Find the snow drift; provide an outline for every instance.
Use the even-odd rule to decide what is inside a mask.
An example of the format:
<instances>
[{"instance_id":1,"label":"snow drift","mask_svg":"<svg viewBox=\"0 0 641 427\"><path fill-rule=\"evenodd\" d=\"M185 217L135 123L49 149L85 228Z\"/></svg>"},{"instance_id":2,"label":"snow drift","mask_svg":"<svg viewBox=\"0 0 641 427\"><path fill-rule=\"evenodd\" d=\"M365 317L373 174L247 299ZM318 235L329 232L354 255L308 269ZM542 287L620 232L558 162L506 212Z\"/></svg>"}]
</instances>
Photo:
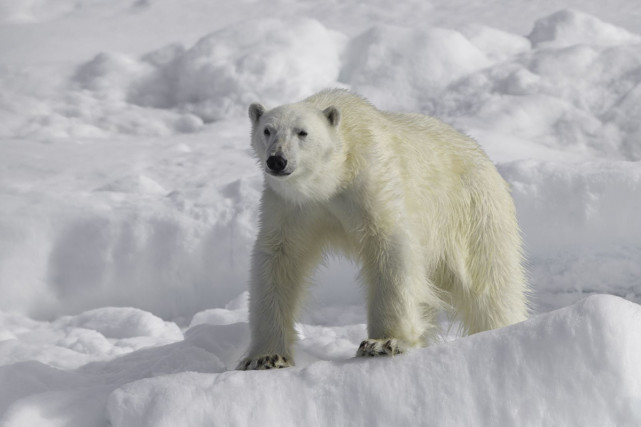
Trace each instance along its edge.
<instances>
[{"instance_id":1,"label":"snow drift","mask_svg":"<svg viewBox=\"0 0 641 427\"><path fill-rule=\"evenodd\" d=\"M138 381L118 389L109 396L108 413L112 426L230 425L425 425L456 426L464 425L537 426L550 423L569 426L598 425L602 426L637 425L641 420L641 369L636 361L641 350L641 307L615 297L600 296L589 298L573 306L535 318L525 323L413 352L393 358L316 363L307 367L267 372L237 372L213 375L184 373Z\"/></svg>"},{"instance_id":2,"label":"snow drift","mask_svg":"<svg viewBox=\"0 0 641 427\"><path fill-rule=\"evenodd\" d=\"M102 333L84 328L91 324L100 325L114 310L93 311L34 326L25 318L3 316L2 328L16 337L0 344L0 383L0 409L2 425L134 426L213 425L312 425L425 424L426 420L437 425L545 425L549 422L570 426L596 425L605 426L637 425L641 420L641 369L637 362L641 346L641 306L613 296L598 295L513 326L417 350L393 358L361 359L351 358L365 332L364 325L347 325L344 330L298 325L302 340L297 345L298 367L275 371L227 372L241 356L250 334L246 323L229 323L246 314L245 296L226 309L198 314L183 339L148 313L122 308L123 318L136 319L137 331L120 322L107 336L128 335L112 342L113 346L86 346ZM58 349L57 360L37 358L47 348L28 345L45 337L59 337L51 341ZM68 361L64 370L54 368L64 357ZM137 347L143 341L155 348ZM159 339L164 327L166 342Z\"/></svg>"}]
</instances>

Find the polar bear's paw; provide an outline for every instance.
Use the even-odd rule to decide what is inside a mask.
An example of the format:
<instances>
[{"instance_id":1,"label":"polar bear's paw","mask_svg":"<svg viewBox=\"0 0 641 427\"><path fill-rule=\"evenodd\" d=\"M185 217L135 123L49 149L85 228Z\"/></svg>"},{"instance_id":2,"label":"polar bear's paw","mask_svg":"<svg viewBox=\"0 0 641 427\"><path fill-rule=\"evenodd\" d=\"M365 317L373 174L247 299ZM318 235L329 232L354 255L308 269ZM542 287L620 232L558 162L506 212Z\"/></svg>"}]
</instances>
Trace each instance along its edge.
<instances>
[{"instance_id":1,"label":"polar bear's paw","mask_svg":"<svg viewBox=\"0 0 641 427\"><path fill-rule=\"evenodd\" d=\"M236 368L238 370L263 370L284 368L293 366L293 361L287 357L276 354L266 354L242 360Z\"/></svg>"},{"instance_id":2,"label":"polar bear's paw","mask_svg":"<svg viewBox=\"0 0 641 427\"><path fill-rule=\"evenodd\" d=\"M365 339L360 345L355 356L362 357L387 356L391 356L403 353L404 351L398 340L394 339Z\"/></svg>"}]
</instances>

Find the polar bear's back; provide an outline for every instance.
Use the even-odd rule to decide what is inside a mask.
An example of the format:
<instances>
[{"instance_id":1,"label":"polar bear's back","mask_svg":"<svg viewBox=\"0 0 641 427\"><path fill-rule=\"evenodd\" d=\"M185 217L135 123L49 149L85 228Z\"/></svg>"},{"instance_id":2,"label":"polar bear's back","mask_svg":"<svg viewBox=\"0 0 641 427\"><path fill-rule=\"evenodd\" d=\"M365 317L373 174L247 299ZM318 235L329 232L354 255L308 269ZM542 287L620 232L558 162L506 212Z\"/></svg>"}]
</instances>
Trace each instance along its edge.
<instances>
[{"instance_id":1,"label":"polar bear's back","mask_svg":"<svg viewBox=\"0 0 641 427\"><path fill-rule=\"evenodd\" d=\"M487 156L474 140L436 118L420 114L381 111L359 95L343 89L333 89L320 92L303 101L321 109L333 106L339 110L341 115L339 127L342 140L347 149L351 172L355 176L362 172L368 173L385 170L386 177L379 179L393 183L392 174L396 177L396 185L404 186L419 200L433 199L448 200L455 204L467 203L471 194L491 192L506 193L506 185ZM424 210L419 205L417 209Z\"/></svg>"},{"instance_id":2,"label":"polar bear's back","mask_svg":"<svg viewBox=\"0 0 641 427\"><path fill-rule=\"evenodd\" d=\"M422 154L432 157L449 153L470 157L487 158L483 152L473 140L445 123L433 117L414 113L400 113L384 111L378 109L363 97L344 89L330 89L318 93L302 101L309 103L322 110L331 106L337 107L341 114L341 131L344 141L351 145L364 146L374 142L367 139L377 138L376 144L390 145L397 155L405 151L413 156L420 156L415 160L424 161Z\"/></svg>"},{"instance_id":3,"label":"polar bear's back","mask_svg":"<svg viewBox=\"0 0 641 427\"><path fill-rule=\"evenodd\" d=\"M346 90L335 89L321 92L305 100L320 109L335 106L341 113L340 130L343 143L347 145L354 176L363 173L371 176L377 188L390 187L396 188L389 194L405 194L405 209L418 223L431 224L431 235L441 235L434 230L458 228L462 224L482 221L483 212L473 212L473 207L484 205L488 199L506 207L503 211L513 213L513 207L507 185L485 153L474 140L436 118L420 114L387 112L378 109L362 97ZM448 246L443 242L440 247Z\"/></svg>"}]
</instances>

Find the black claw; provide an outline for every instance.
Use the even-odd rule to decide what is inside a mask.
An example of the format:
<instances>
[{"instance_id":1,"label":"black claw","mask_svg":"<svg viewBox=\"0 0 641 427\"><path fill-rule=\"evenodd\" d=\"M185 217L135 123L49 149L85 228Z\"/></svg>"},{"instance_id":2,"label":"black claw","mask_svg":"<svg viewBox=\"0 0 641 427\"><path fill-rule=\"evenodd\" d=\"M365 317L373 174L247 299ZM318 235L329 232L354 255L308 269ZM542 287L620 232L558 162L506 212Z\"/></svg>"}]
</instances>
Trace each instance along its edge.
<instances>
[{"instance_id":1,"label":"black claw","mask_svg":"<svg viewBox=\"0 0 641 427\"><path fill-rule=\"evenodd\" d=\"M276 354L269 355L264 355L256 359L246 359L241 362L237 368L239 370L264 369L268 369L285 368L291 365L289 363L287 357Z\"/></svg>"}]
</instances>

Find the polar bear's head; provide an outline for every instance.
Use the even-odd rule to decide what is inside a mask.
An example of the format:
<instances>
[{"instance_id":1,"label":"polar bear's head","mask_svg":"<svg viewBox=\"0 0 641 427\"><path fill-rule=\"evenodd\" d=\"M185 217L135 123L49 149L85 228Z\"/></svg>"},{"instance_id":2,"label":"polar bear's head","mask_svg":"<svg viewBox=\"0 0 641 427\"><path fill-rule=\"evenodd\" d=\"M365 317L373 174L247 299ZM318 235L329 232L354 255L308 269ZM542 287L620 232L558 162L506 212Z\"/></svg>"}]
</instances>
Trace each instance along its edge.
<instances>
[{"instance_id":1,"label":"polar bear's head","mask_svg":"<svg viewBox=\"0 0 641 427\"><path fill-rule=\"evenodd\" d=\"M336 178L342 165L340 159L341 141L338 129L341 117L337 108L331 107L321 110L308 103L303 102L281 106L270 110L255 102L249 108L249 114L252 124L252 146L263 170L267 184L276 192L285 198L297 202L326 199L336 191L337 182Z\"/></svg>"}]
</instances>

